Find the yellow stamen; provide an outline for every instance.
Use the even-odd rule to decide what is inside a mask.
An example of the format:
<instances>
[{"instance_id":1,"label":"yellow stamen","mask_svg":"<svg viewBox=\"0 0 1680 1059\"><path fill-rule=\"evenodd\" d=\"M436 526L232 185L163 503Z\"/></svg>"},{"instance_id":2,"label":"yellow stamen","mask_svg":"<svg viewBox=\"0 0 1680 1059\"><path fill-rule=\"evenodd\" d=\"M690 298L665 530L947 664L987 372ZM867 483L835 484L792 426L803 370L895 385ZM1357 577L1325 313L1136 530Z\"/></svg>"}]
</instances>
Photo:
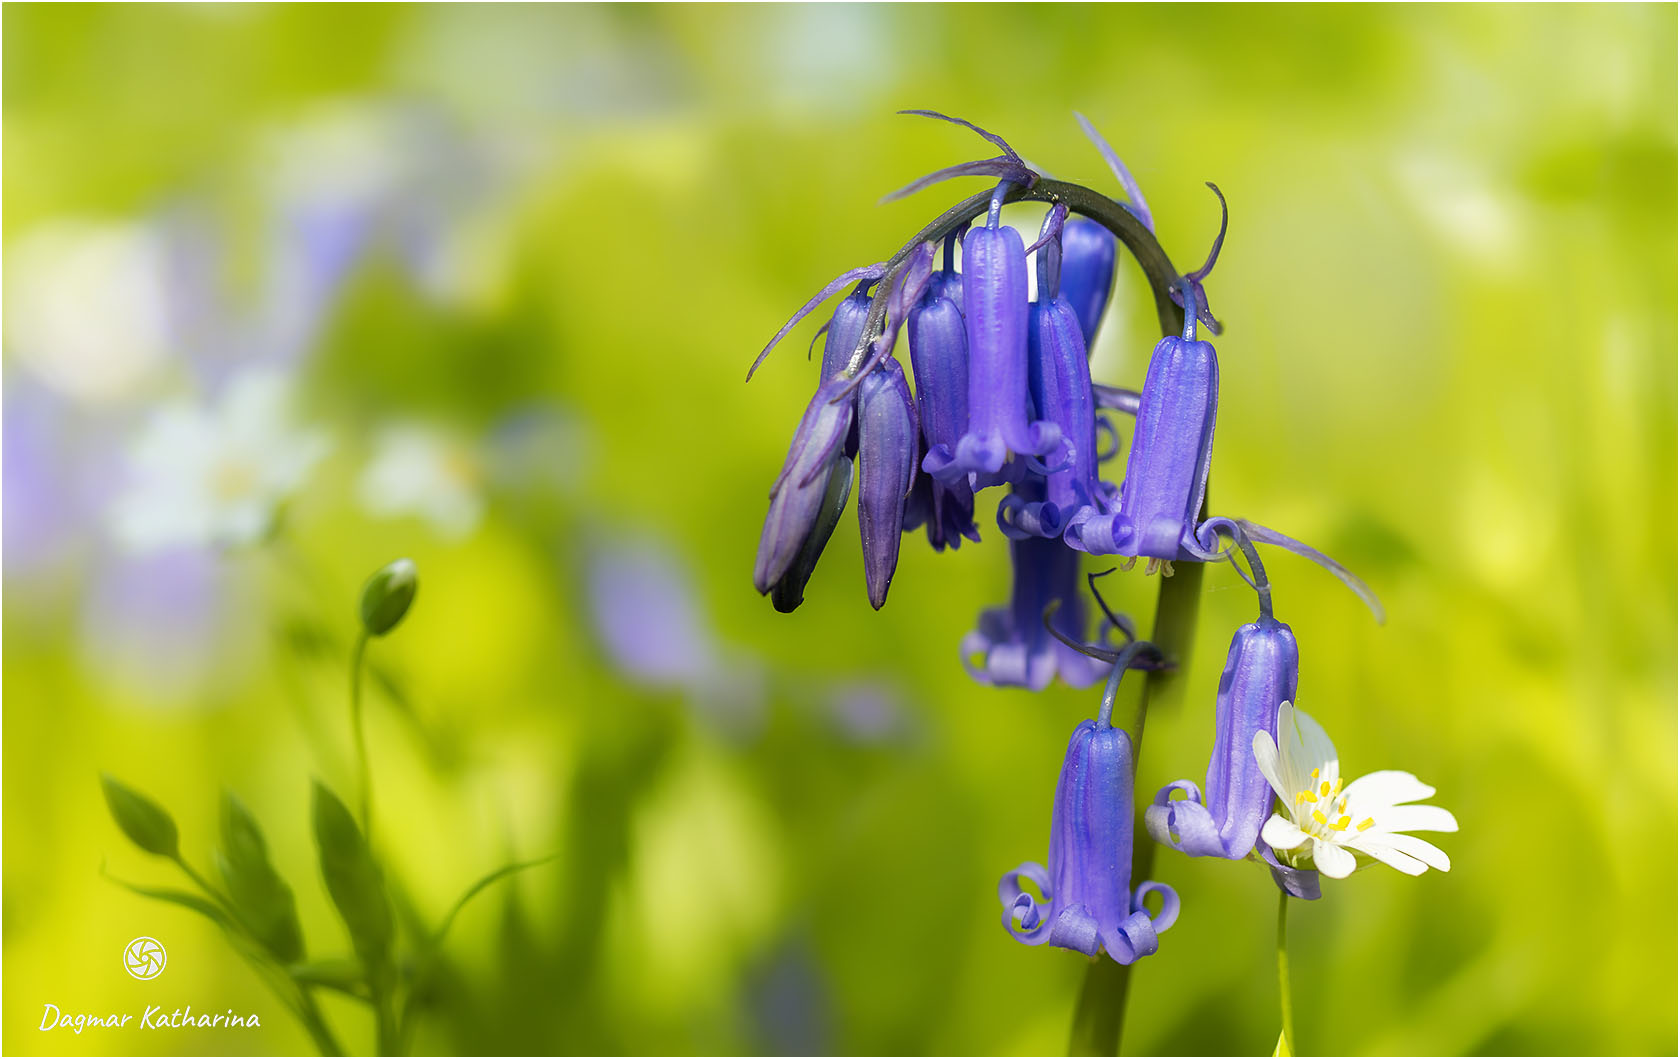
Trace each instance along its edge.
<instances>
[{"instance_id":1,"label":"yellow stamen","mask_svg":"<svg viewBox=\"0 0 1680 1059\"><path fill-rule=\"evenodd\" d=\"M1362 831L1366 830L1374 826L1374 819L1369 817L1357 825L1357 830Z\"/></svg>"},{"instance_id":2,"label":"yellow stamen","mask_svg":"<svg viewBox=\"0 0 1680 1059\"><path fill-rule=\"evenodd\" d=\"M1317 779L1319 775L1319 771L1316 767L1310 771L1310 778Z\"/></svg>"},{"instance_id":3,"label":"yellow stamen","mask_svg":"<svg viewBox=\"0 0 1680 1059\"><path fill-rule=\"evenodd\" d=\"M1331 830L1340 831L1346 830L1349 824L1351 818L1343 814L1336 823L1330 825Z\"/></svg>"},{"instance_id":4,"label":"yellow stamen","mask_svg":"<svg viewBox=\"0 0 1680 1059\"><path fill-rule=\"evenodd\" d=\"M1322 825L1329 823L1326 817L1320 810L1314 810L1312 813L1312 818L1318 823Z\"/></svg>"},{"instance_id":5,"label":"yellow stamen","mask_svg":"<svg viewBox=\"0 0 1680 1059\"><path fill-rule=\"evenodd\" d=\"M1331 788L1329 782L1321 782L1319 792L1321 796L1329 796L1331 792Z\"/></svg>"}]
</instances>

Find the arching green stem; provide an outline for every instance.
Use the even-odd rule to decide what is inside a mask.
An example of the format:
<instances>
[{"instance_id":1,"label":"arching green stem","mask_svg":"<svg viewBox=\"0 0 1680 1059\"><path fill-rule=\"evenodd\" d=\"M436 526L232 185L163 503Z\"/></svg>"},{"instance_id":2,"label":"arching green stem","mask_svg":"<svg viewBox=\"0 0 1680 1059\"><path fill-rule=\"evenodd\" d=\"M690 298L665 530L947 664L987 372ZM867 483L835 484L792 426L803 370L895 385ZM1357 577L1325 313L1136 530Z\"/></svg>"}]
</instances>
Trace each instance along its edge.
<instances>
[{"instance_id":1,"label":"arching green stem","mask_svg":"<svg viewBox=\"0 0 1680 1059\"><path fill-rule=\"evenodd\" d=\"M1180 277L1154 235L1130 211L1104 194L1079 185L1040 177L1030 188L1015 184L1002 195L1002 202L1031 201L1065 205L1069 210L1102 224L1120 240L1143 270L1154 295L1159 323L1164 336L1179 333L1184 327L1184 311L1172 301L1171 290ZM995 190L986 190L959 202L919 231L885 263L888 277L899 268L918 244L941 239L989 212ZM857 373L865 364L870 343L881 333L887 308L886 299L877 298L871 307L860 340L845 369L848 376Z\"/></svg>"}]
</instances>

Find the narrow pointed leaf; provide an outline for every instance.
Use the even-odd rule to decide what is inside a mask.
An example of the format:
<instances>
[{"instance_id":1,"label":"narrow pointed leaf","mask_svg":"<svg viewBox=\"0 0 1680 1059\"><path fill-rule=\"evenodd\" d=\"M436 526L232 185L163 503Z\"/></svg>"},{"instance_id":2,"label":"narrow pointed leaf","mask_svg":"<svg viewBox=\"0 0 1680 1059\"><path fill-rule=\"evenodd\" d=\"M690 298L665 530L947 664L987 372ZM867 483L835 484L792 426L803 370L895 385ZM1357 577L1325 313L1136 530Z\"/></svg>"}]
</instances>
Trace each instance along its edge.
<instances>
[{"instance_id":1,"label":"narrow pointed leaf","mask_svg":"<svg viewBox=\"0 0 1680 1059\"><path fill-rule=\"evenodd\" d=\"M222 849L217 853L216 862L233 904L259 942L281 963L294 963L302 959L305 948L292 890L271 864L260 827L247 808L230 792L223 792L220 827Z\"/></svg>"},{"instance_id":2,"label":"narrow pointed leaf","mask_svg":"<svg viewBox=\"0 0 1680 1059\"><path fill-rule=\"evenodd\" d=\"M350 935L351 941L371 980L383 975L388 967L394 929L392 911L381 872L348 808L329 790L317 781L313 789L313 822L323 878L333 902Z\"/></svg>"},{"instance_id":3,"label":"narrow pointed leaf","mask_svg":"<svg viewBox=\"0 0 1680 1059\"><path fill-rule=\"evenodd\" d=\"M155 802L126 786L108 774L101 774L101 782L106 802L113 817L128 838L143 850L152 854L171 857L178 857L178 830L170 814Z\"/></svg>"}]
</instances>

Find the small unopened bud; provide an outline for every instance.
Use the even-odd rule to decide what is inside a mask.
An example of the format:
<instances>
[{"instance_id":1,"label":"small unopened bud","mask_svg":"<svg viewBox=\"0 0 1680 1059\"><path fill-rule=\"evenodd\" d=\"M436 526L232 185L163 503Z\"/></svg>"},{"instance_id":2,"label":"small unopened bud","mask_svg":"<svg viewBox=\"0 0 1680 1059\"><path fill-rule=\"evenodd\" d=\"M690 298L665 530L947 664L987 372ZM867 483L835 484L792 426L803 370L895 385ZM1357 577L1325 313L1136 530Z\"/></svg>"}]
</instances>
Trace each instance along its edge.
<instances>
[{"instance_id":1,"label":"small unopened bud","mask_svg":"<svg viewBox=\"0 0 1680 1059\"><path fill-rule=\"evenodd\" d=\"M403 558L391 562L373 574L364 587L360 601L360 617L366 633L371 636L383 636L399 624L409 610L417 590L417 567L411 559Z\"/></svg>"}]
</instances>

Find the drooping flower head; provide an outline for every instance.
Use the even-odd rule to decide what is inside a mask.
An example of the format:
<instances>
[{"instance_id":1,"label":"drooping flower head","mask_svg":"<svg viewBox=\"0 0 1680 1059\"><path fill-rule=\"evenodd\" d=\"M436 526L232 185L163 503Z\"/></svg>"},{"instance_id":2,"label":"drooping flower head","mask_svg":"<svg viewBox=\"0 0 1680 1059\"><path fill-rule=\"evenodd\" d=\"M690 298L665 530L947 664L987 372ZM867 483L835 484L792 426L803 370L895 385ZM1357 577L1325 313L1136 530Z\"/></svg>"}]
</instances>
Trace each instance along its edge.
<instances>
[{"instance_id":1,"label":"drooping flower head","mask_svg":"<svg viewBox=\"0 0 1680 1059\"><path fill-rule=\"evenodd\" d=\"M1403 832L1418 831L1457 832L1457 821L1451 812L1438 806L1407 804L1432 796L1436 791L1408 772L1388 770L1371 773L1343 786L1337 752L1322 726L1287 701L1278 708L1276 742L1267 732L1256 732L1252 745L1253 755L1284 811L1268 818L1260 835L1283 862L1299 867L1311 865L1328 878L1342 879L1356 870L1359 854L1416 876L1431 868L1450 870L1450 858L1433 844Z\"/></svg>"},{"instance_id":2,"label":"drooping flower head","mask_svg":"<svg viewBox=\"0 0 1680 1059\"><path fill-rule=\"evenodd\" d=\"M1004 874L998 885L1004 927L1020 942L1032 945L1047 943L1093 956L1104 951L1118 963L1128 964L1159 949L1159 934L1174 924L1179 910L1179 898L1171 888L1151 881L1131 889L1133 748L1126 731L1112 726L1112 709L1121 676L1137 652L1153 648L1141 642L1127 646L1113 667L1097 719L1080 722L1070 739L1053 803L1048 868L1030 861ZM1161 911L1152 916L1144 905L1146 895L1160 893ZM1042 902L1023 890L1020 882L1025 877L1043 894Z\"/></svg>"}]
</instances>

